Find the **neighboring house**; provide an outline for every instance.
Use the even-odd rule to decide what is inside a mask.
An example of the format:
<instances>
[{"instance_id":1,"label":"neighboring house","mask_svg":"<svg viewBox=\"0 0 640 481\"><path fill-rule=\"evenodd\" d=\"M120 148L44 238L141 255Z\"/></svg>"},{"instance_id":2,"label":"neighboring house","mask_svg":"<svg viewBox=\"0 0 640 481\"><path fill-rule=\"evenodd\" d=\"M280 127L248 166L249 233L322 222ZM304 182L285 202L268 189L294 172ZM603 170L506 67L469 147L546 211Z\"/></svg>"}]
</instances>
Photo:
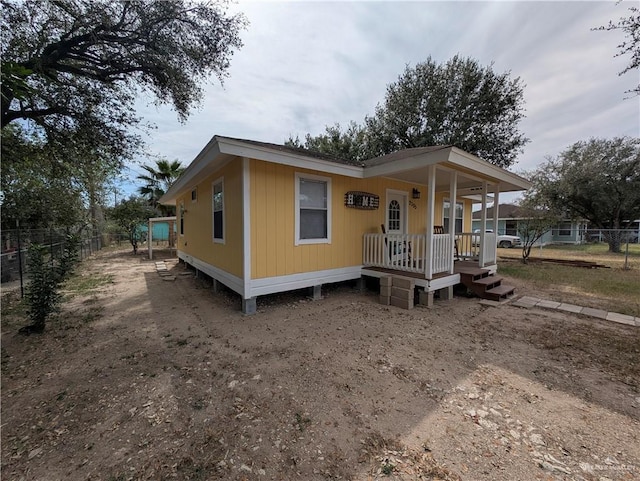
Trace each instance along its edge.
<instances>
[{"instance_id":1,"label":"neighboring house","mask_svg":"<svg viewBox=\"0 0 640 481\"><path fill-rule=\"evenodd\" d=\"M585 242L585 232L588 224L585 220L580 221L564 220L545 233L534 245L561 244L579 244ZM521 212L519 206L511 204L499 204L499 215L497 224L497 234L519 235L519 226L526 218ZM481 218L481 211L475 211L473 215L472 227L475 230L480 228ZM487 220L486 225L488 229L496 230L493 227L493 206L487 209Z\"/></svg>"},{"instance_id":2,"label":"neighboring house","mask_svg":"<svg viewBox=\"0 0 640 481\"><path fill-rule=\"evenodd\" d=\"M524 179L452 146L408 149L355 165L305 150L261 142L214 136L159 202L177 206L178 257L241 295L243 313L255 313L257 296L308 287L314 287L314 297L320 297L320 285L368 276L379 277L392 272L412 277L432 303L434 291L448 289L461 281L454 262L456 247L460 247L459 255L495 272L496 256L495 237L483 234L480 248L464 248L453 240L466 237L470 246L472 202L480 202L486 210L488 194L498 197L499 193L525 190L531 185ZM454 220L449 215L451 199L455 199Z\"/></svg>"}]
</instances>

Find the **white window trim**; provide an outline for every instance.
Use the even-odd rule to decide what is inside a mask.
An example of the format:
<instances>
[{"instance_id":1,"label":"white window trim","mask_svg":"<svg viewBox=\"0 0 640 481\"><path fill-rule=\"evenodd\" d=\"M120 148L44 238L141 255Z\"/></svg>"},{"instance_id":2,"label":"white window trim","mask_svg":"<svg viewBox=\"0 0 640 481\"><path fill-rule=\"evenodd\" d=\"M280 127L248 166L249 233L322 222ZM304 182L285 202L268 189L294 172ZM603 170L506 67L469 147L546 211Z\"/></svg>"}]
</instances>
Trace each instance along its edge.
<instances>
[{"instance_id":1,"label":"white window trim","mask_svg":"<svg viewBox=\"0 0 640 481\"><path fill-rule=\"evenodd\" d=\"M184 224L185 224L184 220L186 211L184 207L184 201L180 201L179 206L179 215L180 213L178 229L180 237L184 237Z\"/></svg>"},{"instance_id":2,"label":"white window trim","mask_svg":"<svg viewBox=\"0 0 640 481\"><path fill-rule=\"evenodd\" d=\"M454 215L454 227L455 225L455 207L458 203L462 205L462 229L461 233L464 232L465 218L465 206L464 201L458 201L456 200L453 207L454 207L453 211ZM442 205L442 223L444 226L445 212L445 203L449 201L450 207L449 207L451 215L451 202L449 198L444 198ZM451 221L451 217L449 217L450 223ZM447 230L446 234L450 233ZM454 229L455 231L455 226Z\"/></svg>"},{"instance_id":3,"label":"white window trim","mask_svg":"<svg viewBox=\"0 0 640 481\"><path fill-rule=\"evenodd\" d=\"M224 177L221 177L212 182L211 187L211 205L212 209L211 213L212 229L212 239L214 243L225 244L226 236L226 222L225 205L226 207L225 192ZM214 213L215 213L213 205L214 187L218 184L222 184L222 226L223 232L222 238L216 238L214 228Z\"/></svg>"},{"instance_id":4,"label":"white window trim","mask_svg":"<svg viewBox=\"0 0 640 481\"><path fill-rule=\"evenodd\" d=\"M331 244L332 232L331 228L332 222L332 209L331 178L327 177L310 174L295 172L295 220L294 245L321 244ZM323 239L300 239L300 204L299 200L300 182L301 179L305 179L326 182L327 186L327 237Z\"/></svg>"},{"instance_id":5,"label":"white window trim","mask_svg":"<svg viewBox=\"0 0 640 481\"><path fill-rule=\"evenodd\" d=\"M385 206L385 226L388 231L389 227L389 213L390 195L393 194L402 196L403 200L401 207L401 219L402 235L409 233L409 216L408 212L409 196L409 192L395 189L386 189Z\"/></svg>"}]
</instances>

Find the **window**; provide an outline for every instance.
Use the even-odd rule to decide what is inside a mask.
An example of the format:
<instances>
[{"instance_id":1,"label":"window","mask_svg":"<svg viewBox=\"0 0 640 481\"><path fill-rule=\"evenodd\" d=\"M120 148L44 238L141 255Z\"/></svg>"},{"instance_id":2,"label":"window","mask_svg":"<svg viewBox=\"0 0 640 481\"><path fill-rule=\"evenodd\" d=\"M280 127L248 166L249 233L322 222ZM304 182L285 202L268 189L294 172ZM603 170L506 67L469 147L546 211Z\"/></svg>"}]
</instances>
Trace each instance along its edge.
<instances>
[{"instance_id":1,"label":"window","mask_svg":"<svg viewBox=\"0 0 640 481\"><path fill-rule=\"evenodd\" d=\"M213 241L215 242L224 243L224 179L219 179L212 184L212 219Z\"/></svg>"},{"instance_id":2,"label":"window","mask_svg":"<svg viewBox=\"0 0 640 481\"><path fill-rule=\"evenodd\" d=\"M184 202L181 202L179 208L179 218L180 216L179 223L179 232L182 237L184 234L184 217L185 215Z\"/></svg>"},{"instance_id":3,"label":"window","mask_svg":"<svg viewBox=\"0 0 640 481\"><path fill-rule=\"evenodd\" d=\"M401 214L401 210L400 203L396 200L391 200L388 207L388 227L389 231L399 231L400 229L401 222L400 218Z\"/></svg>"},{"instance_id":4,"label":"window","mask_svg":"<svg viewBox=\"0 0 640 481\"><path fill-rule=\"evenodd\" d=\"M192 202L196 202L197 200L197 188L194 188L191 192L191 200Z\"/></svg>"},{"instance_id":5,"label":"window","mask_svg":"<svg viewBox=\"0 0 640 481\"><path fill-rule=\"evenodd\" d=\"M571 223L563 223L558 226L558 236L571 236L572 232L572 227Z\"/></svg>"},{"instance_id":6,"label":"window","mask_svg":"<svg viewBox=\"0 0 640 481\"><path fill-rule=\"evenodd\" d=\"M308 174L296 174L295 199L296 207L296 235L295 244L330 243L331 235L331 183L329 178L316 176Z\"/></svg>"},{"instance_id":7,"label":"window","mask_svg":"<svg viewBox=\"0 0 640 481\"><path fill-rule=\"evenodd\" d=\"M508 220L506 221L505 222L505 233L506 235L510 235L517 236L518 234L518 222L515 220Z\"/></svg>"},{"instance_id":8,"label":"window","mask_svg":"<svg viewBox=\"0 0 640 481\"><path fill-rule=\"evenodd\" d=\"M456 202L455 207L455 233L457 234L462 233L463 229L463 214L464 210L462 202ZM443 204L443 226L445 233L449 233L450 211L450 200L445 200Z\"/></svg>"}]
</instances>

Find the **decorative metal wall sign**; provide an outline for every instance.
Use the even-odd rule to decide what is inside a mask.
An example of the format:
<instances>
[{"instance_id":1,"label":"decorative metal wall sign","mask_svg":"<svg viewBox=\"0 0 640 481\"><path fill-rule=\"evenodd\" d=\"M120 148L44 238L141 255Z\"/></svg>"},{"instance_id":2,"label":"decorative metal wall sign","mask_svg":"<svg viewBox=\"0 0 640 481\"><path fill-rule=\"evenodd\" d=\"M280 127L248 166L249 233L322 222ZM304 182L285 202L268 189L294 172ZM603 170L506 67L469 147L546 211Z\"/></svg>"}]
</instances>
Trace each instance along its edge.
<instances>
[{"instance_id":1,"label":"decorative metal wall sign","mask_svg":"<svg viewBox=\"0 0 640 481\"><path fill-rule=\"evenodd\" d=\"M346 207L360 209L370 210L374 210L379 208L379 197L378 195L360 191L350 191L345 194L344 201Z\"/></svg>"}]
</instances>

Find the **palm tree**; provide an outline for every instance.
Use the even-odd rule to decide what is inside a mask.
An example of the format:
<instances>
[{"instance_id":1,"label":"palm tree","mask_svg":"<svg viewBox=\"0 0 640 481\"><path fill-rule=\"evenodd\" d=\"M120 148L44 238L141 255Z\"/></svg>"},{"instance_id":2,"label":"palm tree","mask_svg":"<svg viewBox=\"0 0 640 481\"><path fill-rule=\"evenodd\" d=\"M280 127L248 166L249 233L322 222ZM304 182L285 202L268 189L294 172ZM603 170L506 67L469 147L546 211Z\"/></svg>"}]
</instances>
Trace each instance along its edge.
<instances>
[{"instance_id":1,"label":"palm tree","mask_svg":"<svg viewBox=\"0 0 640 481\"><path fill-rule=\"evenodd\" d=\"M145 165L141 166L147 173L136 177L147 184L139 188L140 194L147 198L150 205L156 209L162 216L166 216L175 215L175 206L167 206L159 204L158 201L170 187L180 176L185 169L178 160L170 161L164 159L156 160L156 167Z\"/></svg>"}]
</instances>

